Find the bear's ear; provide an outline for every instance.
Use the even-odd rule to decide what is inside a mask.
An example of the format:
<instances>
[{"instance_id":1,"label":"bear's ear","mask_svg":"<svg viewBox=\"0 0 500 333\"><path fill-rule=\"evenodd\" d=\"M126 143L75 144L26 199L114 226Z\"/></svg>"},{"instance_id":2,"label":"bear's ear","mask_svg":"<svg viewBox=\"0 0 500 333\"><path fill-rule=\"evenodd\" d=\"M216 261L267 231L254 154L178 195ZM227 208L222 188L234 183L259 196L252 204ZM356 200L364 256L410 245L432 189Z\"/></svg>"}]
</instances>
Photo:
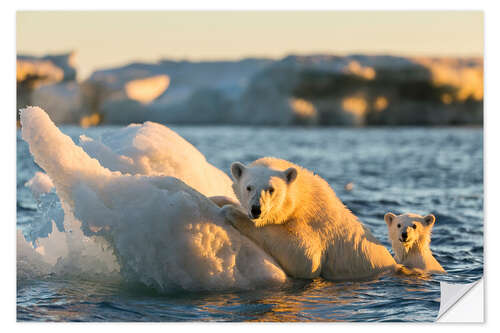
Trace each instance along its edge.
<instances>
[{"instance_id":1,"label":"bear's ear","mask_svg":"<svg viewBox=\"0 0 500 333\"><path fill-rule=\"evenodd\" d=\"M291 167L284 171L285 177L285 181L286 179L287 184L290 184L296 179L297 175L297 171L295 168Z\"/></svg>"},{"instance_id":2,"label":"bear's ear","mask_svg":"<svg viewBox=\"0 0 500 333\"><path fill-rule=\"evenodd\" d=\"M391 226L392 223L396 217L396 215L391 212L389 212L385 214L384 219L387 225L390 226Z\"/></svg>"},{"instance_id":3,"label":"bear's ear","mask_svg":"<svg viewBox=\"0 0 500 333\"><path fill-rule=\"evenodd\" d=\"M239 162L235 162L231 164L231 173L235 181L239 181L243 173L246 168L245 165Z\"/></svg>"},{"instance_id":4,"label":"bear's ear","mask_svg":"<svg viewBox=\"0 0 500 333\"><path fill-rule=\"evenodd\" d=\"M436 220L434 215L432 214L430 214L424 217L424 221L427 226L431 226L435 223L435 219Z\"/></svg>"}]
</instances>

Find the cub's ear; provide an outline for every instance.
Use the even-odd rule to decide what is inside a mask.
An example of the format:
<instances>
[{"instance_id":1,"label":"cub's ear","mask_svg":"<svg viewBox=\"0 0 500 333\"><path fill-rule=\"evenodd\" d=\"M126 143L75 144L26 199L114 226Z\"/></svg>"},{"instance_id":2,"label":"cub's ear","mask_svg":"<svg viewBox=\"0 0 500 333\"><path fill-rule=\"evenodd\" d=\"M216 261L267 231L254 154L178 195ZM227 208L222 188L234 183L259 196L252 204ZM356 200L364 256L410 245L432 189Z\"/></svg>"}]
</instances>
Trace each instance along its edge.
<instances>
[{"instance_id":1,"label":"cub's ear","mask_svg":"<svg viewBox=\"0 0 500 333\"><path fill-rule=\"evenodd\" d=\"M432 214L430 214L424 217L424 222L427 226L431 226L435 223L435 219L436 220L434 215Z\"/></svg>"},{"instance_id":2,"label":"cub's ear","mask_svg":"<svg viewBox=\"0 0 500 333\"><path fill-rule=\"evenodd\" d=\"M293 167L291 167L284 171L285 179L288 184L291 184L296 179L297 175L297 170Z\"/></svg>"},{"instance_id":3,"label":"cub's ear","mask_svg":"<svg viewBox=\"0 0 500 333\"><path fill-rule=\"evenodd\" d=\"M232 176L235 181L239 181L243 173L246 168L245 165L240 162L233 162L230 167Z\"/></svg>"},{"instance_id":4,"label":"cub's ear","mask_svg":"<svg viewBox=\"0 0 500 333\"><path fill-rule=\"evenodd\" d=\"M384 219L387 225L390 226L391 226L393 222L396 217L395 213L389 212L385 214Z\"/></svg>"}]
</instances>

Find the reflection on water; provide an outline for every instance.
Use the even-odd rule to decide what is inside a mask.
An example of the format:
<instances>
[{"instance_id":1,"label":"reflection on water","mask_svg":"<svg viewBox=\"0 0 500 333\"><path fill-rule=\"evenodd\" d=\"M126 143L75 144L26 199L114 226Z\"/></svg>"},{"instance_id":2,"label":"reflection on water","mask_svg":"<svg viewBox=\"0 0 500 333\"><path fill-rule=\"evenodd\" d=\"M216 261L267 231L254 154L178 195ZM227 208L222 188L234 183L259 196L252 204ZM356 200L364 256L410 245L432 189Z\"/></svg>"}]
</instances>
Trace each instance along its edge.
<instances>
[{"instance_id":1,"label":"reflection on water","mask_svg":"<svg viewBox=\"0 0 500 333\"><path fill-rule=\"evenodd\" d=\"M233 293L183 293L167 295L161 295L141 287L109 282L105 284L97 282L66 280L32 281L18 287L18 320L67 321L288 321L369 321L432 320L439 308L439 294L436 298L437 282L431 290L416 279L400 279L395 277L385 276L378 280L354 283L334 283L319 279L311 281L295 281L289 286L278 289Z\"/></svg>"},{"instance_id":2,"label":"reflection on water","mask_svg":"<svg viewBox=\"0 0 500 333\"><path fill-rule=\"evenodd\" d=\"M320 279L309 281L292 281L282 288L247 292L159 294L142 286L130 285L118 280L88 281L58 277L17 281L17 318L21 321L311 321L434 321L439 308L439 281L466 283L477 280L483 273L483 181L482 130L465 128L443 129L390 128L376 129L346 129L334 128L312 129L290 128L212 127L173 127L176 131L202 151L209 161L226 172L232 161L248 162L265 155L269 155L285 158L315 171L329 182L343 201L373 232L384 245L390 247L383 215L390 210L395 213L412 212L423 214L433 213L437 218L431 245L436 258L449 273L427 277L406 277L387 275L368 281L334 283ZM17 182L18 227L41 234L46 229L36 217L37 206L29 191L23 185L38 169L29 155L26 144L18 137ZM63 130L76 139L84 130L66 126ZM91 128L84 131L89 137L98 135L107 128ZM343 189L347 183L353 183L352 190Z\"/></svg>"}]
</instances>

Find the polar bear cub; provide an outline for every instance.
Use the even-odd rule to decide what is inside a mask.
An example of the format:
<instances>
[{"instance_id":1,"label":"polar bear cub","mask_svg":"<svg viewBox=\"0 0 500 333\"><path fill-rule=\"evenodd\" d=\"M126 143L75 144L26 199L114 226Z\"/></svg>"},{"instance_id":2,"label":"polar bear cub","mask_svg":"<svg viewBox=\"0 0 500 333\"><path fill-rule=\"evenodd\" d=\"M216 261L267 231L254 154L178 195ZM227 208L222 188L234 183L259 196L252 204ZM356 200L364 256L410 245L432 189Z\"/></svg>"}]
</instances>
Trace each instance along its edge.
<instances>
[{"instance_id":1,"label":"polar bear cub","mask_svg":"<svg viewBox=\"0 0 500 333\"><path fill-rule=\"evenodd\" d=\"M389 252L339 199L326 181L306 169L285 160L267 157L259 159L247 166L238 162L232 163L231 170L234 181L233 188L241 205L225 205L222 211L227 221L243 234L251 239L278 261L287 274L292 277L309 279L321 276L331 280L348 280L368 278L387 270L394 270L398 267Z\"/></svg>"},{"instance_id":2,"label":"polar bear cub","mask_svg":"<svg viewBox=\"0 0 500 333\"><path fill-rule=\"evenodd\" d=\"M397 216L390 212L384 215L384 219L388 227L389 238L391 242L397 264L401 264L407 268L421 270L425 272L436 273L446 273L442 267L434 257L430 248L431 233L435 220L435 216L431 214L425 216L425 217L415 214L408 213Z\"/></svg>"}]
</instances>

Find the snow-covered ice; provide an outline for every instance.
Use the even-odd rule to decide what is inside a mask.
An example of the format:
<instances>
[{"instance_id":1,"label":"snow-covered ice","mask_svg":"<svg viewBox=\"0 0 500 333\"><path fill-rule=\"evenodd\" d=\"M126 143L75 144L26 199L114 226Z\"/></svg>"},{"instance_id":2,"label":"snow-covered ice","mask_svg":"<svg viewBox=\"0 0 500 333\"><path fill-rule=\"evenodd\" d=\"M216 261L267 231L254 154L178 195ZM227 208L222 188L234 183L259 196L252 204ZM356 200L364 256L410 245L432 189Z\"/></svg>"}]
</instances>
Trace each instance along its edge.
<instances>
[{"instance_id":1,"label":"snow-covered ice","mask_svg":"<svg viewBox=\"0 0 500 333\"><path fill-rule=\"evenodd\" d=\"M97 273L110 274L119 270L121 277L128 281L139 282L162 291L177 289L207 290L249 289L262 286L279 285L286 281L286 275L271 257L227 223L216 206L204 195L225 195L229 189L229 178L207 162L195 148L166 127L153 123L129 126L97 141L82 136L81 141L83 148L78 146L67 136L61 133L43 110L37 107L30 107L21 111L22 137L28 142L36 163L43 168L53 182L65 213L65 232L62 236L70 248L69 255L58 258L56 266L94 271L95 261L99 260ZM42 256L51 252L49 240L36 254ZM78 265L62 265L66 260ZM48 266L55 261L43 260ZM28 258L38 258L34 254Z\"/></svg>"},{"instance_id":2,"label":"snow-covered ice","mask_svg":"<svg viewBox=\"0 0 500 333\"><path fill-rule=\"evenodd\" d=\"M232 181L226 174L208 162L203 154L175 132L165 126L152 122L147 122L143 124L133 124L104 134L97 140L81 135L80 144L87 154L98 160L101 165L113 171L118 171L135 175L144 175L171 176L179 179L206 196L224 195L236 200L232 188Z\"/></svg>"},{"instance_id":3,"label":"snow-covered ice","mask_svg":"<svg viewBox=\"0 0 500 333\"><path fill-rule=\"evenodd\" d=\"M25 186L30 188L35 198L39 198L41 194L45 194L51 191L54 186L51 179L45 173L41 172L36 172L34 176L27 182L26 182Z\"/></svg>"}]
</instances>

